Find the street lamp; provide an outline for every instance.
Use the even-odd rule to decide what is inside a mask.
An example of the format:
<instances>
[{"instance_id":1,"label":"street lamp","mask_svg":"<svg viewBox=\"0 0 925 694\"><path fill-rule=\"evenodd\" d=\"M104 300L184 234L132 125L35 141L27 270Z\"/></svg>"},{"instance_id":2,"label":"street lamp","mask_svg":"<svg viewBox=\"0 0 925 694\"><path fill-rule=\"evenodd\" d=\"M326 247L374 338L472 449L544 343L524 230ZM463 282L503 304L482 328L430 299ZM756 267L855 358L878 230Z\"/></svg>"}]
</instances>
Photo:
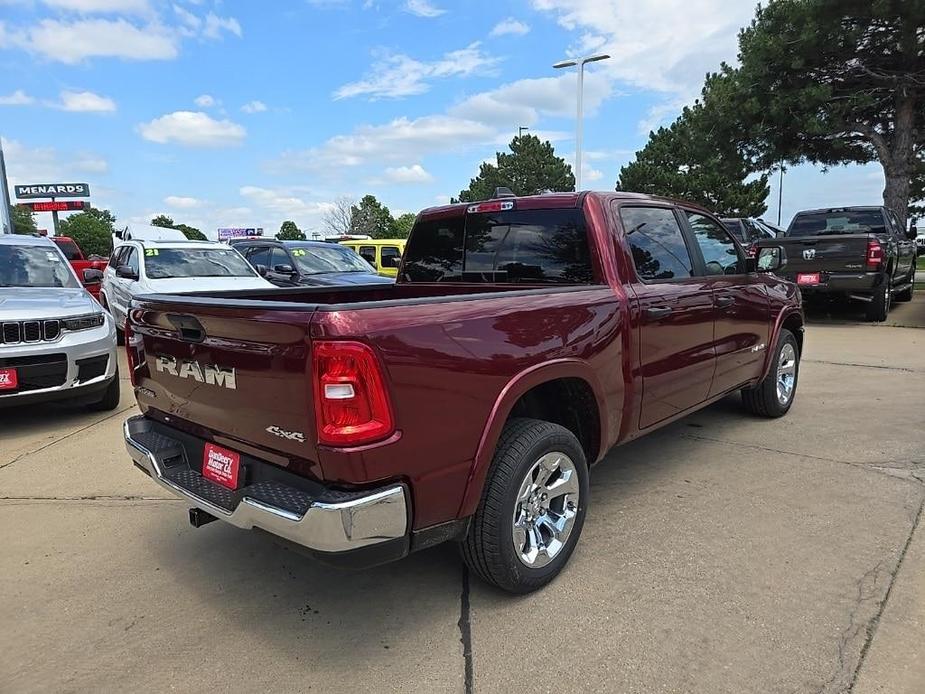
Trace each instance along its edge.
<instances>
[{"instance_id":1,"label":"street lamp","mask_svg":"<svg viewBox=\"0 0 925 694\"><path fill-rule=\"evenodd\" d=\"M565 60L555 63L552 67L556 69L578 66L577 111L575 166L576 191L581 191L581 163L583 104L583 74L585 64L605 60L611 57L606 54L598 54L585 57Z\"/></svg>"}]
</instances>

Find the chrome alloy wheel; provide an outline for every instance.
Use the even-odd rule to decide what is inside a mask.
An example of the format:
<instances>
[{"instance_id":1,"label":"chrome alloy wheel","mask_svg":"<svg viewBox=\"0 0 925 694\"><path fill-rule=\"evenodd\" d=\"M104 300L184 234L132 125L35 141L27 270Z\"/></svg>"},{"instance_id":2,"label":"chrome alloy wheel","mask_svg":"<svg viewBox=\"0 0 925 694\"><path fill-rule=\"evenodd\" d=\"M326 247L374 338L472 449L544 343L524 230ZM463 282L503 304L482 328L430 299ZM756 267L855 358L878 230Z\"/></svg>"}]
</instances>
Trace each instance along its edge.
<instances>
[{"instance_id":1,"label":"chrome alloy wheel","mask_svg":"<svg viewBox=\"0 0 925 694\"><path fill-rule=\"evenodd\" d=\"M793 345L788 342L784 344L780 352L779 357L777 373L777 396L778 400L781 405L787 405L792 398L795 385L797 360L796 359L796 352Z\"/></svg>"},{"instance_id":2,"label":"chrome alloy wheel","mask_svg":"<svg viewBox=\"0 0 925 694\"><path fill-rule=\"evenodd\" d=\"M572 530L579 503L579 481L575 463L565 453L551 452L544 455L532 465L520 486L514 509L512 536L515 552L523 564L531 568L542 568L552 561L564 547Z\"/></svg>"}]
</instances>

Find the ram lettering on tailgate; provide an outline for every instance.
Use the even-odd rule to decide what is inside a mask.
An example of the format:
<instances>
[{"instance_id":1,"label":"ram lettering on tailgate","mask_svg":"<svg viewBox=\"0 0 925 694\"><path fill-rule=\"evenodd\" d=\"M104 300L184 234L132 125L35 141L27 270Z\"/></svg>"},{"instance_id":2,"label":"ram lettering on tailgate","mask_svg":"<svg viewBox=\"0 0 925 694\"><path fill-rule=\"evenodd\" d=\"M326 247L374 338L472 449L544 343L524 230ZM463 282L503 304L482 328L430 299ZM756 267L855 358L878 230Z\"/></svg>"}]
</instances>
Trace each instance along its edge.
<instances>
[{"instance_id":1,"label":"ram lettering on tailgate","mask_svg":"<svg viewBox=\"0 0 925 694\"><path fill-rule=\"evenodd\" d=\"M234 368L227 369L214 365L207 365L203 366L193 360L179 360L170 356L158 355L155 360L155 367L158 372L165 373L181 378L190 378L200 383L205 383L209 385L215 385L231 389L236 389L236 374Z\"/></svg>"}]
</instances>

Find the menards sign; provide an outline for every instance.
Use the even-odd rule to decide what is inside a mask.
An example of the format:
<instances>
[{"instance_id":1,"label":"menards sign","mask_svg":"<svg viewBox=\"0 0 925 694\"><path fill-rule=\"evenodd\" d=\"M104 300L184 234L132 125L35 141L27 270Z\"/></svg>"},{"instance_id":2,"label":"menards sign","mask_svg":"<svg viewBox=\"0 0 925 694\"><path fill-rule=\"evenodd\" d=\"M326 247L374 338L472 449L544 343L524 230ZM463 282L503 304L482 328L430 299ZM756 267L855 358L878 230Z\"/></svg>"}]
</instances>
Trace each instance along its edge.
<instances>
[{"instance_id":1,"label":"menards sign","mask_svg":"<svg viewBox=\"0 0 925 694\"><path fill-rule=\"evenodd\" d=\"M58 183L54 184L15 185L15 196L20 199L58 197L90 197L89 185L85 183Z\"/></svg>"}]
</instances>

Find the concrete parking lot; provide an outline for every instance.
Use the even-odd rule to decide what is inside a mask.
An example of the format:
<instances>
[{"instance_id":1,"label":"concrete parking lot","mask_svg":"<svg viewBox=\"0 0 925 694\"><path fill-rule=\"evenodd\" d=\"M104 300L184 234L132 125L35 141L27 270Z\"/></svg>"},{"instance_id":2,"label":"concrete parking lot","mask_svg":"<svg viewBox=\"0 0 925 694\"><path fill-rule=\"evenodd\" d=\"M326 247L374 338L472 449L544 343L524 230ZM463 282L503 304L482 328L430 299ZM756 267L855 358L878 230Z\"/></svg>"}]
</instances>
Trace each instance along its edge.
<instances>
[{"instance_id":1,"label":"concrete parking lot","mask_svg":"<svg viewBox=\"0 0 925 694\"><path fill-rule=\"evenodd\" d=\"M352 573L325 568L260 536L216 523L197 530L188 525L184 503L170 498L129 463L121 439L120 422L134 410L127 382L122 411L104 416L49 406L0 414L0 691L383 691L844 692L925 692L925 534L920 523L925 495L925 329L854 324L849 317L818 316L808 330L797 401L785 419L768 422L745 415L735 396L612 453L592 474L592 502L581 542L569 568L548 589L515 599L469 579L452 546L439 547L371 571ZM925 326L924 300L890 314L896 324Z\"/></svg>"}]
</instances>

